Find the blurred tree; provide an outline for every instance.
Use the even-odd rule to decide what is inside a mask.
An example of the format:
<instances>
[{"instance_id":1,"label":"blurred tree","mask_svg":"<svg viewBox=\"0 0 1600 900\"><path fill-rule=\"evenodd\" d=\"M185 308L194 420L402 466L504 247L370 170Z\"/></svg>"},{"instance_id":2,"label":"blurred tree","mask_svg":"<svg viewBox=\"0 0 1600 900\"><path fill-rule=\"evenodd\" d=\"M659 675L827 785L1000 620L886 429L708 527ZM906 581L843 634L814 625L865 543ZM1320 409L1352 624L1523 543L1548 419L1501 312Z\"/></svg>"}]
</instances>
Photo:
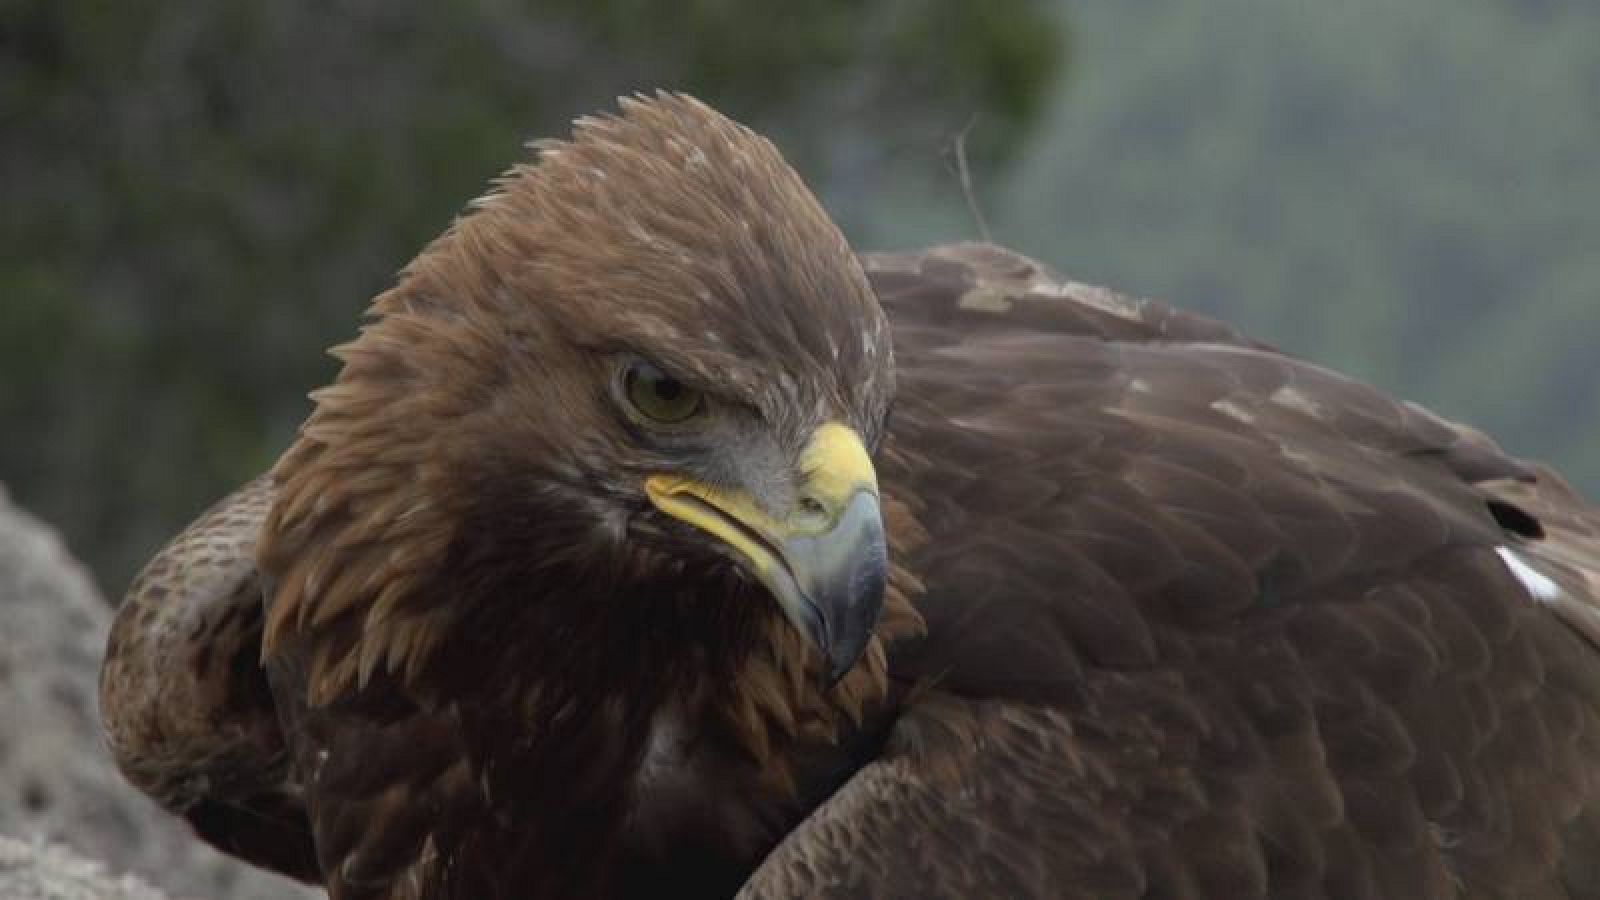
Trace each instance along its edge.
<instances>
[{"instance_id":1,"label":"blurred tree","mask_svg":"<svg viewBox=\"0 0 1600 900\"><path fill-rule=\"evenodd\" d=\"M990 122L979 159L1000 160L1013 151L1063 60L1060 25L1030 0L769 3L704 0L668 5L632 0L451 0L350 0L338 3L171 0L116 5L85 0L0 0L0 471L19 501L60 526L114 596L146 555L206 503L269 464L309 409L303 395L335 371L323 348L351 337L364 303L533 137L563 133L571 116L608 108L616 94L662 86L688 90L774 136L858 235L885 166L938 168L940 147L978 110Z\"/></svg>"},{"instance_id":2,"label":"blurred tree","mask_svg":"<svg viewBox=\"0 0 1600 900\"><path fill-rule=\"evenodd\" d=\"M1600 497L1600 170L1600 4L1578 0L1352 0L1338 3L1263 3L1253 0L1071 4L1079 71L993 200L995 237L1071 269L1078 277L1160 297L1224 316L1266 339L1486 429L1516 453L1553 461L1591 495Z\"/></svg>"}]
</instances>

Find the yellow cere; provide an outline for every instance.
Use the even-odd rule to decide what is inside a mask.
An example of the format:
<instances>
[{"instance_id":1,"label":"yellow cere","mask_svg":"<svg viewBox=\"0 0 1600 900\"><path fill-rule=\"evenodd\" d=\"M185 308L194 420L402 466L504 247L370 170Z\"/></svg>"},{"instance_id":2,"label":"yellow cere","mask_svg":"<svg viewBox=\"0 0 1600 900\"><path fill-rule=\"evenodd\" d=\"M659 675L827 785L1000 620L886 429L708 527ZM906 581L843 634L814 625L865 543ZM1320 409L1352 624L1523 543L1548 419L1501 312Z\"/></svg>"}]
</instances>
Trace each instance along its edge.
<instances>
[{"instance_id":1,"label":"yellow cere","mask_svg":"<svg viewBox=\"0 0 1600 900\"><path fill-rule=\"evenodd\" d=\"M858 489L865 489L877 495L876 475L869 456L860 438L854 430L842 424L830 422L819 427L802 453L800 461L801 472L809 474L807 489L820 497L835 515Z\"/></svg>"}]
</instances>

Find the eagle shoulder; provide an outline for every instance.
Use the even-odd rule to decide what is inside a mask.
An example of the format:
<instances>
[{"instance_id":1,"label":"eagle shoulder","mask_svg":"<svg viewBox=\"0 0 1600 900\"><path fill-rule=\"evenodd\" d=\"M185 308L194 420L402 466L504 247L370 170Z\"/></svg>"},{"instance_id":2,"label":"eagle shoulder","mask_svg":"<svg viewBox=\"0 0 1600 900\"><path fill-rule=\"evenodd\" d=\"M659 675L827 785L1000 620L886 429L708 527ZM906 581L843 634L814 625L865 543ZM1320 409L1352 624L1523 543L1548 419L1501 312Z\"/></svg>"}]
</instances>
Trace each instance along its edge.
<instances>
[{"instance_id":1,"label":"eagle shoulder","mask_svg":"<svg viewBox=\"0 0 1600 900\"><path fill-rule=\"evenodd\" d=\"M118 610L110 632L100 678L100 711L108 745L124 776L170 811L188 820L202 838L231 854L302 880L320 880L297 785L292 781L278 714L259 661L263 598L254 560L255 545L274 492L269 476L260 476L214 504L169 543L137 575Z\"/></svg>"}]
</instances>

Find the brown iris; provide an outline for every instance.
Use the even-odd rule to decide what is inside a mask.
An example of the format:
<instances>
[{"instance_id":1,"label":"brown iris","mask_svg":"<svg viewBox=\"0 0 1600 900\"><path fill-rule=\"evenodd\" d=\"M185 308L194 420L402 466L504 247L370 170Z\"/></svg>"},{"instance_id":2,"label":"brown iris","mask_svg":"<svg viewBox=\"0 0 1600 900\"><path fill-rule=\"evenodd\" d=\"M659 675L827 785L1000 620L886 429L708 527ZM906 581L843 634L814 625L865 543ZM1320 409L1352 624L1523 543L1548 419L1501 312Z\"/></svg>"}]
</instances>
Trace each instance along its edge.
<instances>
[{"instance_id":1,"label":"brown iris","mask_svg":"<svg viewBox=\"0 0 1600 900\"><path fill-rule=\"evenodd\" d=\"M668 375L655 365L641 359L630 363L623 376L623 392L627 401L637 413L652 422L664 424L678 424L690 419L701 410L703 399L702 393Z\"/></svg>"}]
</instances>

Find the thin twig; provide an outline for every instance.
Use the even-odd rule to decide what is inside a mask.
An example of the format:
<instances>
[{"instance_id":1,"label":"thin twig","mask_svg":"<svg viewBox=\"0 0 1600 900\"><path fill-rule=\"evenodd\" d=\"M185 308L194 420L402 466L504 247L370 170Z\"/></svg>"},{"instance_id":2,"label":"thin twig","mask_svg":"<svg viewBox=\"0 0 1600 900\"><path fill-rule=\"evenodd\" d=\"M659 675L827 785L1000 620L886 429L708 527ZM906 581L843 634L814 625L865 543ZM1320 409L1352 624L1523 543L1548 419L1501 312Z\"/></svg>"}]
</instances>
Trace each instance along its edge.
<instances>
[{"instance_id":1,"label":"thin twig","mask_svg":"<svg viewBox=\"0 0 1600 900\"><path fill-rule=\"evenodd\" d=\"M956 168L955 173L959 180L970 213L978 229L980 235L985 242L992 242L990 229L977 200L966 152L966 141L969 134L977 124L978 116L975 112L955 138L952 147Z\"/></svg>"}]
</instances>

